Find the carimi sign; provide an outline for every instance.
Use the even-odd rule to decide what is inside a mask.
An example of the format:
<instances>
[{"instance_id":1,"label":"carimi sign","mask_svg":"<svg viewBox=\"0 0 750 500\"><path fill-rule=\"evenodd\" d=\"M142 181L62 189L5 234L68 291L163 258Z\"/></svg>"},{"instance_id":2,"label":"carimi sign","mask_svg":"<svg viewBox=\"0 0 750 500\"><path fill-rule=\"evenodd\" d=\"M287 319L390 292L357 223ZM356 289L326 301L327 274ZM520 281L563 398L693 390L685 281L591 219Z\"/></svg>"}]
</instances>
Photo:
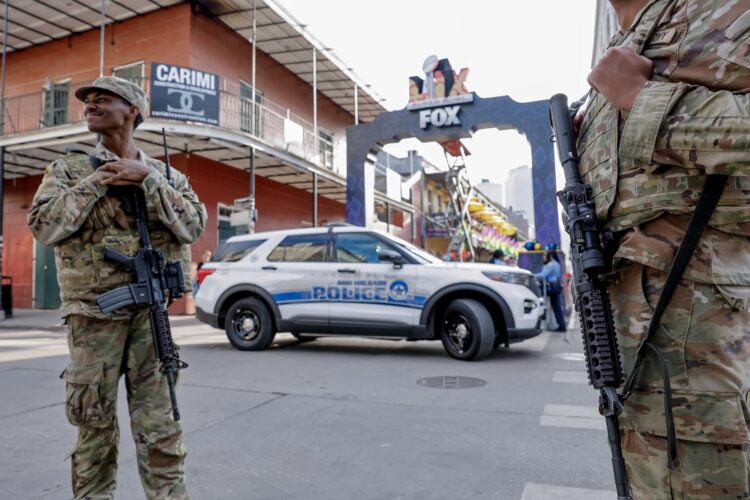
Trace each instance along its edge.
<instances>
[{"instance_id":1,"label":"carimi sign","mask_svg":"<svg viewBox=\"0 0 750 500\"><path fill-rule=\"evenodd\" d=\"M216 74L200 71L195 69L159 63L153 63L151 74L151 116L190 121L194 121L218 125L219 121L219 78Z\"/></svg>"}]
</instances>

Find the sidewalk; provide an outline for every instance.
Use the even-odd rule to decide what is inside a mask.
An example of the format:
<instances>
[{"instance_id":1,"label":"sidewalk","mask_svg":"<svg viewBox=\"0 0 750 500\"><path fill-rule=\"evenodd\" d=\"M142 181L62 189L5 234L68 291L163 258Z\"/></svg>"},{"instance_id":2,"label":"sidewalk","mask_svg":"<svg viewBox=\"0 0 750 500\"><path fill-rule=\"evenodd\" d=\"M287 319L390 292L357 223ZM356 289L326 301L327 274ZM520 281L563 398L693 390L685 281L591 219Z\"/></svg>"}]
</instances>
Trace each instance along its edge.
<instances>
[{"instance_id":1,"label":"sidewalk","mask_svg":"<svg viewBox=\"0 0 750 500\"><path fill-rule=\"evenodd\" d=\"M2 312L0 312L0 332L7 330L33 330L64 331L64 327L61 320L59 310L55 309L14 309L12 318L3 318ZM185 326L195 324L200 324L196 319L194 315L170 315L170 321L173 326Z\"/></svg>"}]
</instances>

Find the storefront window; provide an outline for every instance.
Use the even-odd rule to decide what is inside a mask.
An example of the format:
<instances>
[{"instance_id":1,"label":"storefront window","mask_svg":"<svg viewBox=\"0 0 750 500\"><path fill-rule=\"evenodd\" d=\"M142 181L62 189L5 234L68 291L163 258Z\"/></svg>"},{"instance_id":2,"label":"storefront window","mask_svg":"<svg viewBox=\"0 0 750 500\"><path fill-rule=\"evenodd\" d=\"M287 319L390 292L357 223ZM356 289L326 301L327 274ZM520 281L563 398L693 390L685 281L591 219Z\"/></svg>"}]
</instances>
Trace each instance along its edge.
<instances>
[{"instance_id":1,"label":"storefront window","mask_svg":"<svg viewBox=\"0 0 750 500\"><path fill-rule=\"evenodd\" d=\"M122 78L132 82L141 87L143 87L144 70L144 62L138 62L119 67L113 69L113 76Z\"/></svg>"}]
</instances>

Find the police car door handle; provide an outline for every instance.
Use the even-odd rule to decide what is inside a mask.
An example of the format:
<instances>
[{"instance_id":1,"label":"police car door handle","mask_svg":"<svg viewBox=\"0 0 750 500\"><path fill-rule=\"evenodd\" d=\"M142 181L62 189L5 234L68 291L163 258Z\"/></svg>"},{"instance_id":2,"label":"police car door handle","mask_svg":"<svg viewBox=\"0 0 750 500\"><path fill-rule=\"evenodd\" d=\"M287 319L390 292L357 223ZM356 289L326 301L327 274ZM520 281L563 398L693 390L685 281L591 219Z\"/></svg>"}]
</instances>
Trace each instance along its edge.
<instances>
[{"instance_id":1,"label":"police car door handle","mask_svg":"<svg viewBox=\"0 0 750 500\"><path fill-rule=\"evenodd\" d=\"M262 266L262 270L277 270L277 267L272 265Z\"/></svg>"},{"instance_id":2,"label":"police car door handle","mask_svg":"<svg viewBox=\"0 0 750 500\"><path fill-rule=\"evenodd\" d=\"M352 274L356 273L356 271L355 269L347 268L340 268L342 269L338 269L337 272L342 273L348 273Z\"/></svg>"}]
</instances>

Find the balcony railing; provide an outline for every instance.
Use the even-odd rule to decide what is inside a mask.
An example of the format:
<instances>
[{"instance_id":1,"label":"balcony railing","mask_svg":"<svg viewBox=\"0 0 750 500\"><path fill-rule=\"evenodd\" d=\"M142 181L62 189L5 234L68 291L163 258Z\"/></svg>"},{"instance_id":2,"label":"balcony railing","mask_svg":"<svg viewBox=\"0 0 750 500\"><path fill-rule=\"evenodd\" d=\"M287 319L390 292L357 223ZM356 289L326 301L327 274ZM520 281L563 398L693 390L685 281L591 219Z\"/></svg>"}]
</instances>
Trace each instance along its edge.
<instances>
[{"instance_id":1,"label":"balcony railing","mask_svg":"<svg viewBox=\"0 0 750 500\"><path fill-rule=\"evenodd\" d=\"M312 124L284 107L264 97L262 103L253 103L252 100L226 91L220 91L219 118L219 126L228 130L246 133L279 149L286 151L322 167L333 168L334 163L331 151L336 149L331 142L319 137L315 137ZM56 126L80 122L84 120L84 106L74 96L76 89L91 84L91 81L62 84L54 84L38 92L5 98L5 115L2 123L2 135L36 131ZM149 95L149 79L142 79L138 83Z\"/></svg>"}]
</instances>

